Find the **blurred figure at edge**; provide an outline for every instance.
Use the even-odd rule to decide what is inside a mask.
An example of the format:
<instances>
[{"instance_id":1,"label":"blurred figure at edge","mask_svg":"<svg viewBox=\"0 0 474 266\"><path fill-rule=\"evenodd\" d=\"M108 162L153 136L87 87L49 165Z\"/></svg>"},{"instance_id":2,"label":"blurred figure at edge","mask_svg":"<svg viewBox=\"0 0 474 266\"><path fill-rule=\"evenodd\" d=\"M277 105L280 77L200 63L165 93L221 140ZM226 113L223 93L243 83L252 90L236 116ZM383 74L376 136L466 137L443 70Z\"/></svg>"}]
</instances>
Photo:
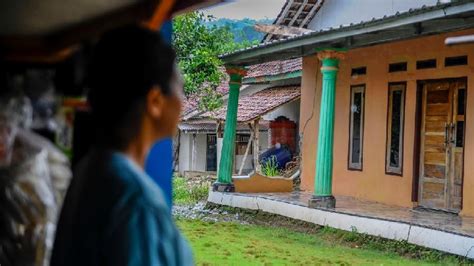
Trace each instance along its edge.
<instances>
[{"instance_id":1,"label":"blurred figure at edge","mask_svg":"<svg viewBox=\"0 0 474 266\"><path fill-rule=\"evenodd\" d=\"M192 255L187 243L181 235L174 223L162 191L143 170L147 154L154 143L161 139L174 136L176 132L180 114L183 83L175 61L175 54L171 47L162 40L159 34L137 26L128 26L105 33L95 48L89 77L90 83L88 98L92 111L96 141L87 156L79 163L68 191L58 224L51 262L52 266L65 265L193 265Z\"/></svg>"}]
</instances>

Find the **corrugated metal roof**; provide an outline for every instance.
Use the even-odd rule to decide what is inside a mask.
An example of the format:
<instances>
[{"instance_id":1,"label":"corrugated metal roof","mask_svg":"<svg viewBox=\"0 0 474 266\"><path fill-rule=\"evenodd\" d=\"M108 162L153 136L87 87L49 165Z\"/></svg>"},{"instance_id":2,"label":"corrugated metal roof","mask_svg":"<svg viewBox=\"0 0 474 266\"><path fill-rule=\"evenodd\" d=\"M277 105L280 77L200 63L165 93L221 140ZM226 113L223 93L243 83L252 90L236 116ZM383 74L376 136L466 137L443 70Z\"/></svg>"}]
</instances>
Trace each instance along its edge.
<instances>
[{"instance_id":1,"label":"corrugated metal roof","mask_svg":"<svg viewBox=\"0 0 474 266\"><path fill-rule=\"evenodd\" d=\"M274 60L278 58L283 59L287 59L304 56L310 54L315 54L312 44L319 44L323 45L327 48L340 46L350 48L359 47L403 39L449 31L463 29L474 26L474 20L472 14L474 10L474 0L460 0L447 3L439 3L434 6L422 6L421 8L411 9L405 12L397 12L396 14L379 18L373 18L368 21L363 21L340 26L336 28L329 28L314 32L307 33L302 35L263 43L244 49L239 50L232 53L221 55L221 59L226 63L231 64L249 65ZM352 36L367 37L368 41L360 41L360 43L356 43ZM382 33L391 34L382 39L368 36ZM405 29L402 27L407 27L407 33L401 32L394 33L389 31L396 29ZM275 49L268 50L264 56L258 52L271 47ZM431 24L423 25L427 20ZM409 30L413 28L413 33ZM339 41L336 43L331 41Z\"/></svg>"}]
</instances>

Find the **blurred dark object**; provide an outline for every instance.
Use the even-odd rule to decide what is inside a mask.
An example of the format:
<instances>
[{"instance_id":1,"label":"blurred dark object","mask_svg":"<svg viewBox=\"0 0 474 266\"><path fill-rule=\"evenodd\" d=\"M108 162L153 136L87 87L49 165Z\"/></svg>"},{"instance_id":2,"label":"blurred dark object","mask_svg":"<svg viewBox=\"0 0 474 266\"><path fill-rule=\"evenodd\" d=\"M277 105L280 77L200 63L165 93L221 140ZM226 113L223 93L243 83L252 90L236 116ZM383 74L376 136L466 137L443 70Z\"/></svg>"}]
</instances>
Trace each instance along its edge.
<instances>
[{"instance_id":1,"label":"blurred dark object","mask_svg":"<svg viewBox=\"0 0 474 266\"><path fill-rule=\"evenodd\" d=\"M92 122L91 113L86 109L80 109L75 112L74 126L74 130L72 164L73 169L77 164L88 152L92 143L94 138L93 131L91 128Z\"/></svg>"}]
</instances>

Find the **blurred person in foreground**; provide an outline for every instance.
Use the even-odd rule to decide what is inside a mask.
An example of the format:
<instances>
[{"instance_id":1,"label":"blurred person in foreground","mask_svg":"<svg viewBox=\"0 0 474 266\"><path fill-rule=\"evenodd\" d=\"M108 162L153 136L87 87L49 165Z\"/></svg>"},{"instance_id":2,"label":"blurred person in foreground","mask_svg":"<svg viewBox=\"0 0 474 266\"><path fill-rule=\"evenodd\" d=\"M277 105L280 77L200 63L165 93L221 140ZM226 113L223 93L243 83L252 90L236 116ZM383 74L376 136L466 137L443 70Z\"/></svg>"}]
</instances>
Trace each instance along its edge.
<instances>
[{"instance_id":1,"label":"blurred person in foreground","mask_svg":"<svg viewBox=\"0 0 474 266\"><path fill-rule=\"evenodd\" d=\"M91 108L97 138L89 154L79 163L68 191L58 224L51 263L52 266L61 265L192 265L193 261L191 251L175 225L161 190L144 171L145 160L150 149L155 142L163 138L173 136L177 128L180 113L183 84L180 74L176 67L174 51L160 38L159 34L137 26L128 26L105 33L95 48L90 74L90 89L88 97Z\"/></svg>"}]
</instances>

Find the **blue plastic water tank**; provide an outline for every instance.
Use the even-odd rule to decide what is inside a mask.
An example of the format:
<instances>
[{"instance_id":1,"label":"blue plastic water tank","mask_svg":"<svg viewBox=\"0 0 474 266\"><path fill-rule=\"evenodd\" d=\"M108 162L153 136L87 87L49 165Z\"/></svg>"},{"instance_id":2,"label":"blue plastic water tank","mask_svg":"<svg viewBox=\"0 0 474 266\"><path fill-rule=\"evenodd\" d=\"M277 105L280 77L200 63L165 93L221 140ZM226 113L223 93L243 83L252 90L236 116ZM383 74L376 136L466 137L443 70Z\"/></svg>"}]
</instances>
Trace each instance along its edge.
<instances>
[{"instance_id":1,"label":"blue plastic water tank","mask_svg":"<svg viewBox=\"0 0 474 266\"><path fill-rule=\"evenodd\" d=\"M277 148L278 147L273 147L261 154L259 160L261 164L263 164L272 159L273 155L277 161L277 165L278 169L283 169L288 162L292 160L292 154L289 148L285 146L284 146Z\"/></svg>"}]
</instances>

